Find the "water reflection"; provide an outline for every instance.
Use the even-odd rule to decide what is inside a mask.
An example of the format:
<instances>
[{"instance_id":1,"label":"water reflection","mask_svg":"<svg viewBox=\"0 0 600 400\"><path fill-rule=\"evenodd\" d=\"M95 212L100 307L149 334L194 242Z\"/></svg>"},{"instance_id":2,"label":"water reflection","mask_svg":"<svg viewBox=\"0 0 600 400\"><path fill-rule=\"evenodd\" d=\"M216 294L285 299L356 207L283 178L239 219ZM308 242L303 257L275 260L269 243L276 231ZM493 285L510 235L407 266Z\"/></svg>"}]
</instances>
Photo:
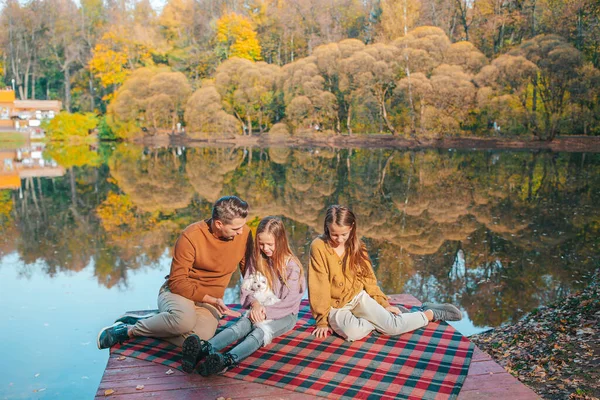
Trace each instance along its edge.
<instances>
[{"instance_id":1,"label":"water reflection","mask_svg":"<svg viewBox=\"0 0 600 400\"><path fill-rule=\"evenodd\" d=\"M19 190L0 190L1 253L16 252L26 266L41 262L45 273L53 277L59 271L80 271L93 261L95 278L103 286L128 286L128 272L156 264L185 226L209 215L212 202L223 194L235 194L250 202L252 218L273 214L282 215L288 223L292 246L305 263L310 241L320 232L326 206L333 203L349 204L359 217L361 231L367 243L382 286L387 293L410 293L421 299L459 303L477 326L494 326L520 318L523 313L581 286L591 271L598 267L600 168L600 155L532 152L486 152L271 148L267 149L183 148L149 149L123 144L107 148L49 148L46 154L66 169L63 177L29 177Z\"/></svg>"}]
</instances>

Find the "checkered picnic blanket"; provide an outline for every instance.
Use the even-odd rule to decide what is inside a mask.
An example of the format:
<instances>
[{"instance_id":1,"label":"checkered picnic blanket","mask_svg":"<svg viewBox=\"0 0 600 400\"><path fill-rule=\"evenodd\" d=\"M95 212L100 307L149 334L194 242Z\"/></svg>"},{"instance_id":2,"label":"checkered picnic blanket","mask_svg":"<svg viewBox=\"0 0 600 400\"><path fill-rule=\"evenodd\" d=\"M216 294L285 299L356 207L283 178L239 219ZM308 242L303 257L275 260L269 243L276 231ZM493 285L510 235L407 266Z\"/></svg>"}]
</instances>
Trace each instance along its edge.
<instances>
[{"instance_id":1,"label":"checkered picnic blanket","mask_svg":"<svg viewBox=\"0 0 600 400\"><path fill-rule=\"evenodd\" d=\"M353 398L362 399L456 399L467 375L474 347L472 343L446 323L431 323L426 327L394 337L385 336L374 333L362 340L349 343L334 335L320 341L310 335L315 326L306 300L302 302L298 323L293 331L273 340L271 345L262 348L241 362L239 367L225 372L225 376L242 380L267 384L296 391L325 397L347 399ZM180 349L163 341L147 338L140 338L113 347L112 352L159 363L180 369Z\"/></svg>"}]
</instances>

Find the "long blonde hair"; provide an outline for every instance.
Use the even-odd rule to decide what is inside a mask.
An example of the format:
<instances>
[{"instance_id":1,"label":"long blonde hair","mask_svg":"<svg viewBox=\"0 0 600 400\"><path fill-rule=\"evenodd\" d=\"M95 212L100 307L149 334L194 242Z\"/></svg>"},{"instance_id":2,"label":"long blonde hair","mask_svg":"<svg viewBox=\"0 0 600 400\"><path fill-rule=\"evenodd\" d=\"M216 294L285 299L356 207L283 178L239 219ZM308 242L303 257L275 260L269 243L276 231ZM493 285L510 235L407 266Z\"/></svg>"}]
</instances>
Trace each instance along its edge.
<instances>
[{"instance_id":1,"label":"long blonde hair","mask_svg":"<svg viewBox=\"0 0 600 400\"><path fill-rule=\"evenodd\" d=\"M281 219L273 216L269 216L262 219L257 228L255 245L254 250L254 258L256 261L256 269L266 277L270 288L272 288L274 280L279 279L283 284L287 286L286 275L286 266L290 259L298 265L300 272L300 281L302 281L303 269L299 260L290 249L284 225ZM270 258L261 253L258 235L262 233L266 233L273 236L275 243L273 254Z\"/></svg>"},{"instance_id":2,"label":"long blonde hair","mask_svg":"<svg viewBox=\"0 0 600 400\"><path fill-rule=\"evenodd\" d=\"M356 217L350 209L344 206L338 205L332 205L327 208L324 224L324 240L331 241L329 227L333 224L344 227L351 227L350 234L345 244L346 253L345 257L349 257L349 265L355 272L359 272L364 268L369 269L371 264L367 253L366 248L356 233L357 229Z\"/></svg>"}]
</instances>

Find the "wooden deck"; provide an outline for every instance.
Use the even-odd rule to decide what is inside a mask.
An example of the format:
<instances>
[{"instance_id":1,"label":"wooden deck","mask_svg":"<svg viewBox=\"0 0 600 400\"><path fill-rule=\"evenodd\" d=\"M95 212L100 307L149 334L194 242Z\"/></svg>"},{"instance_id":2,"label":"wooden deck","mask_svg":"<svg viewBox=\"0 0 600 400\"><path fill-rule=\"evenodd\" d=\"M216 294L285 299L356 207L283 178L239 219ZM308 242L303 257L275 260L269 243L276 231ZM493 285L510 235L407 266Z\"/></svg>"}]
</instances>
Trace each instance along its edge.
<instances>
[{"instance_id":1,"label":"wooden deck","mask_svg":"<svg viewBox=\"0 0 600 400\"><path fill-rule=\"evenodd\" d=\"M110 398L121 399L157 398L162 400L189 399L210 399L215 400L221 397L225 399L259 399L266 400L285 399L296 400L321 398L262 384L245 382L241 380L219 376L208 379L195 374L187 374L172 368L173 374L165 374L170 368L156 363L127 357L120 360L118 355L111 355L101 382L96 394L96 399L105 398L106 390L114 390ZM485 399L502 400L531 400L539 398L534 392L508 373L487 354L476 347L468 374L458 399L462 400ZM392 298L404 304L421 305L417 299L409 295L391 295ZM143 385L143 389L136 389L139 385Z\"/></svg>"}]
</instances>

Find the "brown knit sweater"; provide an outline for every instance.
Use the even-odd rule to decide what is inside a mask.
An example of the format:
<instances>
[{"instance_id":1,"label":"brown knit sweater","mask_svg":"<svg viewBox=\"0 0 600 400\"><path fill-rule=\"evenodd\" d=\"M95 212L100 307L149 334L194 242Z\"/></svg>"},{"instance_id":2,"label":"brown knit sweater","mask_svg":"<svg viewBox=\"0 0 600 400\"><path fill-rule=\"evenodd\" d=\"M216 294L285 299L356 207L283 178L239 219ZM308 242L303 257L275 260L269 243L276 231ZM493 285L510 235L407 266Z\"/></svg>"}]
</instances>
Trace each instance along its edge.
<instances>
[{"instance_id":1,"label":"brown knit sweater","mask_svg":"<svg viewBox=\"0 0 600 400\"><path fill-rule=\"evenodd\" d=\"M234 237L231 241L226 241L216 238L209 230L210 220L204 220L190 225L182 232L175 245L168 283L169 288L172 292L197 302L201 302L206 294L221 299L233 273L234 273L239 264L243 274L245 270L246 260L246 255L251 253L252 245L252 235L247 225L243 226L243 234Z\"/></svg>"},{"instance_id":2,"label":"brown knit sweater","mask_svg":"<svg viewBox=\"0 0 600 400\"><path fill-rule=\"evenodd\" d=\"M344 266L344 260L338 256L328 243L319 237L314 240L311 245L308 273L308 286L310 307L318 327L327 327L330 308L341 308L349 302L359 293L364 290L383 307L389 307L389 303L386 296L379 287L371 264L362 272L357 274L350 268L348 258Z\"/></svg>"}]
</instances>

